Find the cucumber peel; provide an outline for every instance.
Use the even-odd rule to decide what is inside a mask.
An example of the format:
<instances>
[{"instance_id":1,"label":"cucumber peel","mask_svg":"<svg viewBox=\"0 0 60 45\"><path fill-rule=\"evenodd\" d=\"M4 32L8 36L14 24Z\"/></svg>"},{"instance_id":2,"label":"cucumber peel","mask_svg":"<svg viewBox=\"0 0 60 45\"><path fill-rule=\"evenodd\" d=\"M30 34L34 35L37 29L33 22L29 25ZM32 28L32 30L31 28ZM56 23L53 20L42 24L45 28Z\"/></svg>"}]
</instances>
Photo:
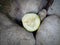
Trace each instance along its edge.
<instances>
[{"instance_id":1,"label":"cucumber peel","mask_svg":"<svg viewBox=\"0 0 60 45\"><path fill-rule=\"evenodd\" d=\"M22 18L22 22L24 27L27 31L31 32L35 31L39 28L40 24L41 21L39 16L38 15L33 13L28 13L30 14L25 14Z\"/></svg>"}]
</instances>

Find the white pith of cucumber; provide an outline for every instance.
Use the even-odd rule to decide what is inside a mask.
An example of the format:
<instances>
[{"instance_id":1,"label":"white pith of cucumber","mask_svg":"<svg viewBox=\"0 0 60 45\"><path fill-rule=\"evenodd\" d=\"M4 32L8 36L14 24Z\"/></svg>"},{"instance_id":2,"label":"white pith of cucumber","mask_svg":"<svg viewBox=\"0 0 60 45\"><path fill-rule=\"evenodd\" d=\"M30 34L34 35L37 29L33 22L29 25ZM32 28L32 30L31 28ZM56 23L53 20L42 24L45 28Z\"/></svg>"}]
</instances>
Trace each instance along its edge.
<instances>
[{"instance_id":1,"label":"white pith of cucumber","mask_svg":"<svg viewBox=\"0 0 60 45\"><path fill-rule=\"evenodd\" d=\"M26 30L31 32L35 31L39 28L40 24L40 18L37 14L31 13L27 14L25 14L22 19L22 21L23 25Z\"/></svg>"}]
</instances>

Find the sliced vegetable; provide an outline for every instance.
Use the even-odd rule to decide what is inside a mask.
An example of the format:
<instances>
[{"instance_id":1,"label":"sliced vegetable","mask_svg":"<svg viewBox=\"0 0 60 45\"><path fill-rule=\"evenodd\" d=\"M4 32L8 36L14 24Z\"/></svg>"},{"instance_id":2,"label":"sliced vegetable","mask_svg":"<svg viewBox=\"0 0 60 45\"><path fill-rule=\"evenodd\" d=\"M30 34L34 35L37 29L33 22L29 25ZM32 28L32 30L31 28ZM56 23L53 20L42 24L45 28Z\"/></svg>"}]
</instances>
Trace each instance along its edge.
<instances>
[{"instance_id":1,"label":"sliced vegetable","mask_svg":"<svg viewBox=\"0 0 60 45\"><path fill-rule=\"evenodd\" d=\"M40 18L37 14L31 13L27 14L25 14L22 19L22 22L25 29L31 32L35 31L39 28L40 22Z\"/></svg>"}]
</instances>

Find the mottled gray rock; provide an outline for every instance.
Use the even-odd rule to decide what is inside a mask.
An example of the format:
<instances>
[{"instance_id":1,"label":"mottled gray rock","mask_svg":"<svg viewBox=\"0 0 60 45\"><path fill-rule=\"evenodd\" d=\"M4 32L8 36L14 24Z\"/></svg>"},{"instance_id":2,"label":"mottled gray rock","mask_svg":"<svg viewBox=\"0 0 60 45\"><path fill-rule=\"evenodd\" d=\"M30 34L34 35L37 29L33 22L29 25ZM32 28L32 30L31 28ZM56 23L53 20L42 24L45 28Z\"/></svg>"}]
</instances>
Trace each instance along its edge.
<instances>
[{"instance_id":1,"label":"mottled gray rock","mask_svg":"<svg viewBox=\"0 0 60 45\"><path fill-rule=\"evenodd\" d=\"M0 29L5 29L11 26L12 26L16 25L12 22L11 21L11 20L7 18L5 14L0 13Z\"/></svg>"},{"instance_id":2,"label":"mottled gray rock","mask_svg":"<svg viewBox=\"0 0 60 45\"><path fill-rule=\"evenodd\" d=\"M0 45L35 45L35 40L32 33L27 32L24 28L21 27L16 24L12 23L5 15L1 14L0 15ZM2 24L1 25L1 23L2 23Z\"/></svg>"},{"instance_id":3,"label":"mottled gray rock","mask_svg":"<svg viewBox=\"0 0 60 45\"><path fill-rule=\"evenodd\" d=\"M45 17L46 17L47 13L48 12L44 9L40 11L39 14L39 15L42 21Z\"/></svg>"},{"instance_id":4,"label":"mottled gray rock","mask_svg":"<svg viewBox=\"0 0 60 45\"><path fill-rule=\"evenodd\" d=\"M58 16L52 15L54 16L50 16L45 19L44 20L41 25L39 30L37 31L36 40L36 45L60 45L60 18L56 17Z\"/></svg>"},{"instance_id":5,"label":"mottled gray rock","mask_svg":"<svg viewBox=\"0 0 60 45\"><path fill-rule=\"evenodd\" d=\"M45 6L46 6L47 2L47 0L14 0L11 4L11 9L10 13L9 13L11 17L16 18L19 20L21 20L24 14L28 13L29 12L39 13L37 12L40 10Z\"/></svg>"},{"instance_id":6,"label":"mottled gray rock","mask_svg":"<svg viewBox=\"0 0 60 45\"><path fill-rule=\"evenodd\" d=\"M54 0L53 4L49 7L48 12L48 14L57 14L55 15L60 16L60 0Z\"/></svg>"}]
</instances>

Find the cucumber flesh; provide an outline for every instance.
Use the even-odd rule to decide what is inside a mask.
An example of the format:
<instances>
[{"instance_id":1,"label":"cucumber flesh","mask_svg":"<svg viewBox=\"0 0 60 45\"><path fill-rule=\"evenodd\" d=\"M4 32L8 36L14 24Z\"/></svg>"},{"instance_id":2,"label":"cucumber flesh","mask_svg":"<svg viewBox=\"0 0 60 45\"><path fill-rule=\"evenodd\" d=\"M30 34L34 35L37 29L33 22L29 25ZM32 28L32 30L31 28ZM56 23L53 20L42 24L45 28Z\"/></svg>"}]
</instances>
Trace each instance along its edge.
<instances>
[{"instance_id":1,"label":"cucumber flesh","mask_svg":"<svg viewBox=\"0 0 60 45\"><path fill-rule=\"evenodd\" d=\"M23 25L26 30L31 32L35 31L39 28L40 24L40 18L37 14L31 13L27 14L25 14L22 19L22 21Z\"/></svg>"}]
</instances>

